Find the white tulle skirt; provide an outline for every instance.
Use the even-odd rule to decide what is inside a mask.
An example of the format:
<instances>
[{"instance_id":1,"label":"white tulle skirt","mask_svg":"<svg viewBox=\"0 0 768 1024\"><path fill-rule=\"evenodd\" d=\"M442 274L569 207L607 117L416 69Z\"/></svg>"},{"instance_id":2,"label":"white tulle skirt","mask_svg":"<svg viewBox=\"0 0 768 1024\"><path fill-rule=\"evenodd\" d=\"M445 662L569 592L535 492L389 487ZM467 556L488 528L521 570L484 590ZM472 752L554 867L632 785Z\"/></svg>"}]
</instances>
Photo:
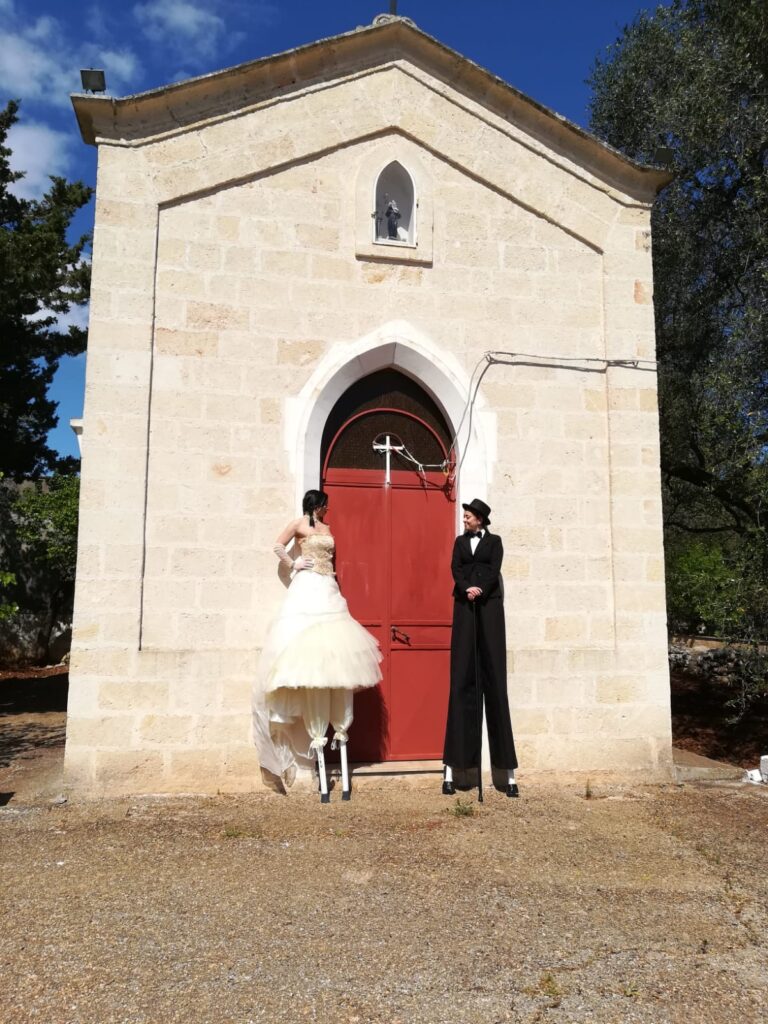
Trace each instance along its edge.
<instances>
[{"instance_id":1,"label":"white tulle skirt","mask_svg":"<svg viewBox=\"0 0 768 1024\"><path fill-rule=\"evenodd\" d=\"M294 576L279 614L269 629L259 664L253 702L254 738L262 767L290 783L298 761L308 766L313 756L313 747L324 744L329 723L334 726L334 740L345 742L352 719L352 695L354 691L376 685L381 679L381 656L377 642L351 615L334 577L305 570Z\"/></svg>"}]
</instances>

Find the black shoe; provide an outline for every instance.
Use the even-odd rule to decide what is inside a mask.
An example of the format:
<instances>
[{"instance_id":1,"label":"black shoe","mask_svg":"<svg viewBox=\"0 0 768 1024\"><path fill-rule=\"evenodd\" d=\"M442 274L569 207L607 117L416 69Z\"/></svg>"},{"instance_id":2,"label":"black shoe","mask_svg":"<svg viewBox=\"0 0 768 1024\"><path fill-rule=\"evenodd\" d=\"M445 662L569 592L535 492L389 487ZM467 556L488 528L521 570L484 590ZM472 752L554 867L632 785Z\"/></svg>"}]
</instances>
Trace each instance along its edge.
<instances>
[{"instance_id":1,"label":"black shoe","mask_svg":"<svg viewBox=\"0 0 768 1024\"><path fill-rule=\"evenodd\" d=\"M456 790L453 781L448 781L444 780L442 784L442 795L451 796L455 795Z\"/></svg>"},{"instance_id":2,"label":"black shoe","mask_svg":"<svg viewBox=\"0 0 768 1024\"><path fill-rule=\"evenodd\" d=\"M520 796L518 786L516 783L508 784L506 791L506 796L512 798L516 798Z\"/></svg>"}]
</instances>

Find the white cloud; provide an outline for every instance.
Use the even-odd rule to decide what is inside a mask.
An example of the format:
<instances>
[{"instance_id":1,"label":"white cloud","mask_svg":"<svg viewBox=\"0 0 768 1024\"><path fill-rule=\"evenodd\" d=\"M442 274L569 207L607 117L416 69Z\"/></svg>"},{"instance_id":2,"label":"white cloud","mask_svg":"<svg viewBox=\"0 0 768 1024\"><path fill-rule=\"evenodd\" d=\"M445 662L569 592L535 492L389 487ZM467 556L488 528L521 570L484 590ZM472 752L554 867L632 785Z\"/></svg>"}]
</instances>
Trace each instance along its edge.
<instances>
[{"instance_id":1,"label":"white cloud","mask_svg":"<svg viewBox=\"0 0 768 1024\"><path fill-rule=\"evenodd\" d=\"M27 121L13 125L8 134L8 146L11 150L10 165L12 170L26 172L24 177L9 187L12 192L21 198L39 198L50 186L49 175L65 175L71 163L71 149L74 139L70 133L57 131L45 124Z\"/></svg>"},{"instance_id":2,"label":"white cloud","mask_svg":"<svg viewBox=\"0 0 768 1024\"><path fill-rule=\"evenodd\" d=\"M144 34L153 42L172 47L201 61L213 57L217 51L226 26L222 18L190 0L150 0L150 2L134 5L133 12Z\"/></svg>"},{"instance_id":3,"label":"white cloud","mask_svg":"<svg viewBox=\"0 0 768 1024\"><path fill-rule=\"evenodd\" d=\"M55 319L55 329L66 332L71 325L86 330L89 322L89 302L82 306L71 305L67 313L56 313L51 309L44 307L40 308L36 313L27 317L28 321L33 323L51 317Z\"/></svg>"},{"instance_id":4,"label":"white cloud","mask_svg":"<svg viewBox=\"0 0 768 1024\"><path fill-rule=\"evenodd\" d=\"M142 66L137 56L130 49L114 50L92 45L83 48L82 55L83 61L90 61L91 65L105 69L107 86L110 93L118 94L132 88L141 77L143 73Z\"/></svg>"},{"instance_id":5,"label":"white cloud","mask_svg":"<svg viewBox=\"0 0 768 1024\"><path fill-rule=\"evenodd\" d=\"M58 27L58 24L54 18L49 16L41 16L26 32L27 37L31 40L37 40L46 41L54 38Z\"/></svg>"},{"instance_id":6,"label":"white cloud","mask_svg":"<svg viewBox=\"0 0 768 1024\"><path fill-rule=\"evenodd\" d=\"M67 95L77 84L77 71L67 66L60 53L54 52L35 35L37 22L24 34L5 32L0 37L0 90L11 96L46 101L61 104L67 102Z\"/></svg>"},{"instance_id":7,"label":"white cloud","mask_svg":"<svg viewBox=\"0 0 768 1024\"><path fill-rule=\"evenodd\" d=\"M57 314L57 325L59 330L66 331L71 325L85 330L88 326L89 318L89 304L82 306L76 306L72 305L66 314Z\"/></svg>"},{"instance_id":8,"label":"white cloud","mask_svg":"<svg viewBox=\"0 0 768 1024\"><path fill-rule=\"evenodd\" d=\"M40 17L27 26L14 25L0 35L0 91L10 96L61 107L69 106L69 93L81 90L79 68L91 66L103 67L106 71L108 88L111 92L136 91L132 87L141 76L142 70L139 58L128 48L115 50L93 42L85 42L75 47L68 43L61 23L50 17ZM12 20L14 12L9 0L0 0L0 12Z\"/></svg>"},{"instance_id":9,"label":"white cloud","mask_svg":"<svg viewBox=\"0 0 768 1024\"><path fill-rule=\"evenodd\" d=\"M93 36L100 38L105 37L108 33L106 17L101 7L97 4L92 4L89 8L86 17L86 26Z\"/></svg>"}]
</instances>

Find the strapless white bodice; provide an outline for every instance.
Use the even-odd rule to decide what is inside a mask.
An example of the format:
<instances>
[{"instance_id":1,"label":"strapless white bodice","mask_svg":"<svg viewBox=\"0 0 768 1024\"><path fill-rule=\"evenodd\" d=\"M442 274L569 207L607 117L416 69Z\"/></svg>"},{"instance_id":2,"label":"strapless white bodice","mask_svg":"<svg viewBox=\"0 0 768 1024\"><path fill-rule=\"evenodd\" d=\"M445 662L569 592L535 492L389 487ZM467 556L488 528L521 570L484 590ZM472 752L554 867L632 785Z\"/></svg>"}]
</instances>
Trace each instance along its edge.
<instances>
[{"instance_id":1,"label":"strapless white bodice","mask_svg":"<svg viewBox=\"0 0 768 1024\"><path fill-rule=\"evenodd\" d=\"M335 548L334 538L329 534L314 534L299 539L302 555L306 557L311 557L314 561L312 572L322 575L334 576L333 559Z\"/></svg>"}]
</instances>

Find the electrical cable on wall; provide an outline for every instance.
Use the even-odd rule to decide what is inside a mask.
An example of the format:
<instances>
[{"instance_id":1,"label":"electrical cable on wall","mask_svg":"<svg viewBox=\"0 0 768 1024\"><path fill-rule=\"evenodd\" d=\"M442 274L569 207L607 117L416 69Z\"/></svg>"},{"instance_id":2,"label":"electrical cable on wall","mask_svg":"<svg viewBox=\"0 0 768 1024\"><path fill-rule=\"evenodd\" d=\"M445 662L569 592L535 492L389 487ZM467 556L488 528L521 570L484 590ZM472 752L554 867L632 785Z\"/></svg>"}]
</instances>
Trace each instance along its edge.
<instances>
[{"instance_id":1,"label":"electrical cable on wall","mask_svg":"<svg viewBox=\"0 0 768 1024\"><path fill-rule=\"evenodd\" d=\"M474 407L481 382L491 365L522 365L539 366L587 372L605 372L608 368L617 367L653 372L657 369L657 361L637 358L611 359L588 357L575 357L545 356L521 352L487 351L478 361L472 372L465 407L453 438L449 447L449 454L454 452L465 420L468 413L467 440L456 470L461 470L467 451L471 434ZM484 361L486 363L475 382L476 373ZM597 364L594 368L573 364L591 364Z\"/></svg>"},{"instance_id":2,"label":"electrical cable on wall","mask_svg":"<svg viewBox=\"0 0 768 1024\"><path fill-rule=\"evenodd\" d=\"M448 448L448 458L439 464L421 463L406 447L400 438L395 435L399 447L392 452L416 467L422 480L426 480L425 471L430 469L441 470L449 479L462 469L471 436L474 408L480 386L485 375L492 365L529 365L596 373L604 372L613 367L632 369L653 372L657 369L657 361L637 358L611 359L591 357L544 356L522 352L488 351L477 362L471 374L466 402L460 419ZM457 466L451 457L455 452L465 420L467 421L467 441ZM374 438L374 447L383 437L383 433ZM596 364L594 368L582 364Z\"/></svg>"}]
</instances>

